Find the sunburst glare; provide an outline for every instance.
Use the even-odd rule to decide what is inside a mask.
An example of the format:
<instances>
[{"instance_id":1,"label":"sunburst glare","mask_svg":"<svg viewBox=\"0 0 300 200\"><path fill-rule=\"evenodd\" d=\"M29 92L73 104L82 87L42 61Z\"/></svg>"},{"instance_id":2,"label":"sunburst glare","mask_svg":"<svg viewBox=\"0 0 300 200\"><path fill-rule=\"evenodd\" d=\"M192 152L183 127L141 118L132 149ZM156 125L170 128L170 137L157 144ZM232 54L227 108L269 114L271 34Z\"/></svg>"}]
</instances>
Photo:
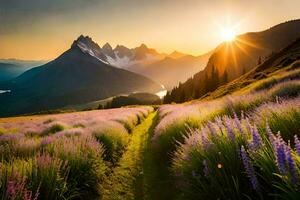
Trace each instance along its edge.
<instances>
[{"instance_id":1,"label":"sunburst glare","mask_svg":"<svg viewBox=\"0 0 300 200\"><path fill-rule=\"evenodd\" d=\"M221 37L222 37L224 41L233 41L235 38L236 33L235 32L233 28L227 27L225 28L223 28L221 32Z\"/></svg>"}]
</instances>

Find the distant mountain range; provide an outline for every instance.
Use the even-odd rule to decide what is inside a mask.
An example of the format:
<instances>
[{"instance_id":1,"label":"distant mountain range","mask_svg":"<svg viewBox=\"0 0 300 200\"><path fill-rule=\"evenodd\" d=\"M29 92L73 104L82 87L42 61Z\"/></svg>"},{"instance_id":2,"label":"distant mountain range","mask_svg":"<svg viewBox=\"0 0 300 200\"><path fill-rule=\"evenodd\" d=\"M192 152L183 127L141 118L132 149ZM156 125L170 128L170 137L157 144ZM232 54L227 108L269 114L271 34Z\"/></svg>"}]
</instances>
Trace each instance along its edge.
<instances>
[{"instance_id":1,"label":"distant mountain range","mask_svg":"<svg viewBox=\"0 0 300 200\"><path fill-rule=\"evenodd\" d=\"M0 82L9 80L18 76L24 72L34 67L39 66L46 63L46 61L28 61L13 59L0 59Z\"/></svg>"},{"instance_id":2,"label":"distant mountain range","mask_svg":"<svg viewBox=\"0 0 300 200\"><path fill-rule=\"evenodd\" d=\"M11 92L5 93L0 95L0 111L1 115L9 115L26 113L59 108L67 105L85 103L121 94L128 94L134 92L146 92L155 93L162 89L161 86L148 78L123 69L117 68L110 65L101 48L88 37L81 36L74 41L70 49L54 60L42 66L34 68L7 82L0 84L0 88L6 90L11 90Z\"/></svg>"},{"instance_id":3,"label":"distant mountain range","mask_svg":"<svg viewBox=\"0 0 300 200\"><path fill-rule=\"evenodd\" d=\"M83 51L87 51L91 50L90 54L98 58L103 62L119 68L121 68L137 73L141 74L148 77L153 80L163 85L168 89L170 89L177 85L180 82L184 82L191 76L200 70L204 68L212 52L199 56L193 56L189 55L179 52L175 51L168 55L163 53L158 53L155 49L149 48L144 44L143 44L138 47L130 49L122 45L118 45L114 48L108 43L104 44L101 48L98 44L94 44L90 42L90 38L82 36L81 35L78 39L79 44Z\"/></svg>"},{"instance_id":4,"label":"distant mountain range","mask_svg":"<svg viewBox=\"0 0 300 200\"><path fill-rule=\"evenodd\" d=\"M101 47L92 41L91 38L81 35L78 39L78 45L81 49L83 51L95 57L105 63L113 66L131 71L145 76L163 85L168 89L171 89L180 82L184 82L191 76L205 67L212 52L210 52L200 56L194 56L175 51L170 54L158 53L154 48L148 48L145 44L141 44L139 47L133 48L128 48L122 45L117 45L114 49L108 42ZM46 63L46 61L28 61L13 59L0 60L0 63L7 64L14 64L3 67L0 66L0 73L3 74L0 78L0 82L14 78L29 69Z\"/></svg>"},{"instance_id":5,"label":"distant mountain range","mask_svg":"<svg viewBox=\"0 0 300 200\"><path fill-rule=\"evenodd\" d=\"M196 56L174 53L171 54L163 59L147 65L141 66L141 65L129 68L131 71L142 74L162 84L169 90L180 83L185 81L196 73L204 68L212 52L210 52L200 56Z\"/></svg>"},{"instance_id":6,"label":"distant mountain range","mask_svg":"<svg viewBox=\"0 0 300 200\"><path fill-rule=\"evenodd\" d=\"M159 53L154 49L148 48L144 43L138 47L131 49L121 45L118 45L113 49L109 43L106 43L102 48L97 44L91 41L91 38L85 37L81 35L78 39L78 45L82 50L87 52L95 57L99 58L103 62L111 65L117 67L127 69L131 67L140 63L151 63L163 59L165 55Z\"/></svg>"},{"instance_id":7,"label":"distant mountain range","mask_svg":"<svg viewBox=\"0 0 300 200\"><path fill-rule=\"evenodd\" d=\"M287 46L300 37L300 20L292 20L272 27L264 31L247 33L236 37L235 41L229 42L225 42L219 45L214 51L209 60L205 69L192 76L184 83L177 86L166 96L165 101L166 103L173 102L182 102L203 96L214 90L221 85L225 84L234 79L249 71L265 60L273 54L279 51L283 48Z\"/></svg>"}]
</instances>

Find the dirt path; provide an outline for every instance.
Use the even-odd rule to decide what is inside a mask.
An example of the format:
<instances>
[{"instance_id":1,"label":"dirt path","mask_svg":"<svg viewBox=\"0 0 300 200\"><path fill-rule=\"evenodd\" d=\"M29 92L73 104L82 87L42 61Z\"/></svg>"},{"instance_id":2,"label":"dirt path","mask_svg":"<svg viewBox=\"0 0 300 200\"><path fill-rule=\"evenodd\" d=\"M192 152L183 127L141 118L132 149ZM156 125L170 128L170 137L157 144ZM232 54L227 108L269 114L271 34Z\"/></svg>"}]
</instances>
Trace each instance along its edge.
<instances>
[{"instance_id":1,"label":"dirt path","mask_svg":"<svg viewBox=\"0 0 300 200\"><path fill-rule=\"evenodd\" d=\"M162 161L159 160L159 156L155 154L151 140L157 119L157 113L152 113L139 125L132 131L132 137L127 149L124 153L117 166L110 175L106 178L102 188L103 200L161 200L170 199L171 190L170 184L173 184L168 181L167 172Z\"/></svg>"}]
</instances>

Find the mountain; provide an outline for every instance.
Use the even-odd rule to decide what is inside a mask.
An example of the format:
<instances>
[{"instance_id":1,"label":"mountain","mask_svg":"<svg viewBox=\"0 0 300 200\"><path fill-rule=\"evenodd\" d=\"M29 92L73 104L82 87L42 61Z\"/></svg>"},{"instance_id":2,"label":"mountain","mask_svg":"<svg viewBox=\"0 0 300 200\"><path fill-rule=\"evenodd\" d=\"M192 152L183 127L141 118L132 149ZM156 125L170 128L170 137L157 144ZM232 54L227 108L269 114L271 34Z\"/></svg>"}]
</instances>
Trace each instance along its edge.
<instances>
[{"instance_id":1,"label":"mountain","mask_svg":"<svg viewBox=\"0 0 300 200\"><path fill-rule=\"evenodd\" d=\"M28 61L12 59L0 59L0 82L5 81L7 81L18 76L24 72L42 63L43 64L45 63L42 61Z\"/></svg>"},{"instance_id":2,"label":"mountain","mask_svg":"<svg viewBox=\"0 0 300 200\"><path fill-rule=\"evenodd\" d=\"M300 36L300 20L294 20L288 22L282 23L262 32L252 32L237 36L233 42L224 42L216 49L214 53L209 60L207 68L212 69L213 67L222 75L226 69L228 74L228 78L232 80L238 77L244 73L248 71L254 67L260 62L271 54L278 51L286 46L295 40Z\"/></svg>"},{"instance_id":3,"label":"mountain","mask_svg":"<svg viewBox=\"0 0 300 200\"><path fill-rule=\"evenodd\" d=\"M236 37L235 41L229 42L225 42L219 45L214 51L209 60L205 69L197 73L185 82L172 90L167 96L165 102L183 102L191 99L198 98L214 90L219 86L231 81L257 66L260 63L271 55L279 51L300 37L300 20L292 20L272 27L264 31L247 33Z\"/></svg>"},{"instance_id":4,"label":"mountain","mask_svg":"<svg viewBox=\"0 0 300 200\"><path fill-rule=\"evenodd\" d=\"M298 39L277 53L275 53L258 66L251 70L247 73L236 79L218 88L214 91L203 97L203 98L208 99L213 99L230 94L237 92L247 91L247 86L255 82L259 87L263 86L267 88L280 82L292 80L296 79L300 79L300 37ZM264 84L260 85L256 82L261 80L265 80ZM257 90L264 88L256 88ZM269 86L267 83L270 83Z\"/></svg>"},{"instance_id":5,"label":"mountain","mask_svg":"<svg viewBox=\"0 0 300 200\"><path fill-rule=\"evenodd\" d=\"M25 67L28 68L32 68L38 66L40 66L47 63L49 61L43 60L23 60L12 58L8 59L0 59L0 60L1 63L5 63L12 64Z\"/></svg>"},{"instance_id":6,"label":"mountain","mask_svg":"<svg viewBox=\"0 0 300 200\"><path fill-rule=\"evenodd\" d=\"M4 63L0 63L0 82L2 81L6 81L16 77L25 71L27 71L21 66L19 66L14 64Z\"/></svg>"},{"instance_id":7,"label":"mountain","mask_svg":"<svg viewBox=\"0 0 300 200\"><path fill-rule=\"evenodd\" d=\"M203 55L199 56L184 55L177 58L173 58L168 56L163 59L153 63L147 65L141 66L135 66L128 69L137 73L142 74L150 78L155 81L164 85L166 89L170 90L175 86L179 84L179 82L183 82L185 81L194 74L204 68L212 52L210 52ZM173 54L174 55L178 53Z\"/></svg>"},{"instance_id":8,"label":"mountain","mask_svg":"<svg viewBox=\"0 0 300 200\"><path fill-rule=\"evenodd\" d=\"M81 35L78 39L78 43L83 50L104 62L113 66L126 69L140 64L150 63L164 58L164 54L160 54L154 49L148 48L144 43L138 47L130 49L126 47L121 45L117 45L113 50L112 46L108 43L104 44L102 48L97 44L92 41L90 37L85 37Z\"/></svg>"},{"instance_id":9,"label":"mountain","mask_svg":"<svg viewBox=\"0 0 300 200\"><path fill-rule=\"evenodd\" d=\"M186 54L176 51L172 52L172 53L167 56L174 59L176 59L186 56Z\"/></svg>"},{"instance_id":10,"label":"mountain","mask_svg":"<svg viewBox=\"0 0 300 200\"><path fill-rule=\"evenodd\" d=\"M55 109L68 105L89 102L121 94L128 94L134 92L148 92L153 93L157 92L161 89L160 85L145 77L125 70L114 67L108 64L100 47L88 37L81 36L74 41L70 49L54 60L44 65L32 69L26 72L14 79L0 85L2 90L11 90L11 93L5 93L0 95L0 111L1 115L8 115L19 114L44 110Z\"/></svg>"},{"instance_id":11,"label":"mountain","mask_svg":"<svg viewBox=\"0 0 300 200\"><path fill-rule=\"evenodd\" d=\"M162 53L158 53L155 49L147 47L144 43L134 48L128 48L122 45L117 45L114 49L109 43L105 43L102 47L95 43L88 37L81 36L77 39L82 50L95 57L96 57L103 62L113 66L137 73L147 77L163 85L168 89L172 88L180 82L184 82L191 76L203 68L207 63L208 59L212 52L210 52L201 56L192 56L175 51L168 55Z\"/></svg>"}]
</instances>

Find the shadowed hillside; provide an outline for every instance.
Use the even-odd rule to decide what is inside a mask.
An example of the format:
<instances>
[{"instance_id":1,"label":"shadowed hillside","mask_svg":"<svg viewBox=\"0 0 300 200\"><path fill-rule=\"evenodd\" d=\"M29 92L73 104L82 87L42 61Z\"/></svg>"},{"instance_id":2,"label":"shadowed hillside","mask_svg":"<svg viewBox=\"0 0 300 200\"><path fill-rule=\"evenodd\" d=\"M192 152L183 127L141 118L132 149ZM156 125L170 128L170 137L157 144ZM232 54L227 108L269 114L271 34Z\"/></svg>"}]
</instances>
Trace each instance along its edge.
<instances>
[{"instance_id":1,"label":"shadowed hillside","mask_svg":"<svg viewBox=\"0 0 300 200\"><path fill-rule=\"evenodd\" d=\"M210 58L208 63L205 69L197 73L183 84L181 84L173 89L166 97L165 102L182 102L200 97L214 90L219 86L224 84L244 74L255 67L272 54L279 51L297 39L300 35L300 20L294 20L277 25L267 30L260 32L247 33L239 36L232 42L225 42L218 46Z\"/></svg>"}]
</instances>

